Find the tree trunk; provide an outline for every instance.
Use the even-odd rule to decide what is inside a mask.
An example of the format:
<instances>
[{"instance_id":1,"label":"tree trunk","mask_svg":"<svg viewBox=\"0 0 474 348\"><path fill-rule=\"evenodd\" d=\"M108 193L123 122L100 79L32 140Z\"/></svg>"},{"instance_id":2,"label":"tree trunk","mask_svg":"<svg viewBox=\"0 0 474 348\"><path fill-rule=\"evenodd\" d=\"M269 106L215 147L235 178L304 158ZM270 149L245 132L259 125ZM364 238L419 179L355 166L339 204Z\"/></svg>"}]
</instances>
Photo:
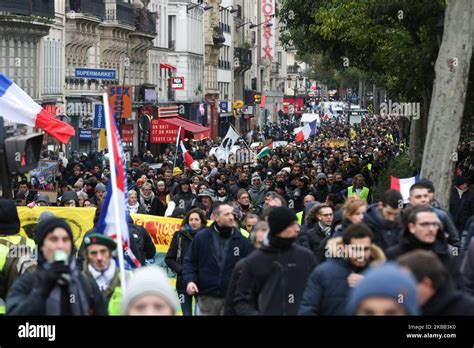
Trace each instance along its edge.
<instances>
[{"instance_id":1,"label":"tree trunk","mask_svg":"<svg viewBox=\"0 0 474 348\"><path fill-rule=\"evenodd\" d=\"M427 134L424 149L421 175L433 181L437 194L437 198L443 208L448 208L452 181L454 173L453 155L456 151L460 135L462 119L466 97L468 78L473 45L474 0L449 0L447 6L445 16L443 38L435 67L435 80L429 114Z\"/></svg>"}]
</instances>

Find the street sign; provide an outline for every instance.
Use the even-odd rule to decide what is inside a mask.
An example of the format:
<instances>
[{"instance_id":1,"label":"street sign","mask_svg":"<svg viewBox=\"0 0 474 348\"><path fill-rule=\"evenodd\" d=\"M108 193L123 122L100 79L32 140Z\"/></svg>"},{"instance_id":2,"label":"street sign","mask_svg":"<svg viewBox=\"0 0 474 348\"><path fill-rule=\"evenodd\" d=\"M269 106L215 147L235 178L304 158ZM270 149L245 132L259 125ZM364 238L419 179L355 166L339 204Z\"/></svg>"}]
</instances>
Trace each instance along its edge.
<instances>
[{"instance_id":1,"label":"street sign","mask_svg":"<svg viewBox=\"0 0 474 348\"><path fill-rule=\"evenodd\" d=\"M228 101L220 101L219 104L219 112L222 113L227 113L229 112L228 107Z\"/></svg>"},{"instance_id":2,"label":"street sign","mask_svg":"<svg viewBox=\"0 0 474 348\"><path fill-rule=\"evenodd\" d=\"M109 103L112 109L114 118L130 118L132 113L131 90L131 86L125 86L115 85L113 86L109 86L108 89Z\"/></svg>"},{"instance_id":3,"label":"street sign","mask_svg":"<svg viewBox=\"0 0 474 348\"><path fill-rule=\"evenodd\" d=\"M133 134L134 136L133 125L131 124L123 124L122 127L122 141L126 143L132 143L133 141Z\"/></svg>"},{"instance_id":4,"label":"street sign","mask_svg":"<svg viewBox=\"0 0 474 348\"><path fill-rule=\"evenodd\" d=\"M176 143L179 129L179 126L167 123L162 120L158 119L151 120L151 124L150 143L165 143L172 144Z\"/></svg>"},{"instance_id":5,"label":"street sign","mask_svg":"<svg viewBox=\"0 0 474 348\"><path fill-rule=\"evenodd\" d=\"M95 104L94 107L94 117L93 128L102 129L100 128L105 128L105 121L104 108L103 104Z\"/></svg>"},{"instance_id":6,"label":"street sign","mask_svg":"<svg viewBox=\"0 0 474 348\"><path fill-rule=\"evenodd\" d=\"M79 129L79 138L80 140L91 141L92 139L92 129Z\"/></svg>"},{"instance_id":7,"label":"street sign","mask_svg":"<svg viewBox=\"0 0 474 348\"><path fill-rule=\"evenodd\" d=\"M171 89L174 90L184 90L184 77L171 77Z\"/></svg>"},{"instance_id":8,"label":"street sign","mask_svg":"<svg viewBox=\"0 0 474 348\"><path fill-rule=\"evenodd\" d=\"M100 69L80 68L75 68L75 77L78 78L102 79L107 80L115 80L116 78L116 70L112 69Z\"/></svg>"}]
</instances>

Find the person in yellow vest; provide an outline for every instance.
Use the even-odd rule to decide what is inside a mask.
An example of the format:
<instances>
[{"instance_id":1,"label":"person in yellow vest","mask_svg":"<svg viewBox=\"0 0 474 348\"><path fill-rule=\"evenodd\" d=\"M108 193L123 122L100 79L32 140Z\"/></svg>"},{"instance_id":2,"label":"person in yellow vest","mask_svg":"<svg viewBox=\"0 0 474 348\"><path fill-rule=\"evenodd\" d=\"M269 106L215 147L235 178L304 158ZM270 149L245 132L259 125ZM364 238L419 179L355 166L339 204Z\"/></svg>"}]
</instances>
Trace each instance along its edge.
<instances>
[{"instance_id":1,"label":"person in yellow vest","mask_svg":"<svg viewBox=\"0 0 474 348\"><path fill-rule=\"evenodd\" d=\"M356 196L364 200L370 204L372 202L371 193L369 188L365 186L365 180L362 174L357 174L356 176L355 174L353 181L353 185L348 187L347 190L347 198L351 197L352 196Z\"/></svg>"},{"instance_id":2,"label":"person in yellow vest","mask_svg":"<svg viewBox=\"0 0 474 348\"><path fill-rule=\"evenodd\" d=\"M98 233L92 233L84 238L85 253L86 261L83 272L84 276L94 280L107 301L110 315L120 315L121 313L120 306L113 306L110 301L117 287L120 287L120 272L112 256L113 251L115 250L117 246L115 241L108 237Z\"/></svg>"},{"instance_id":3,"label":"person in yellow vest","mask_svg":"<svg viewBox=\"0 0 474 348\"><path fill-rule=\"evenodd\" d=\"M300 226L302 225L305 218L305 214L306 208L310 202L315 202L315 197L313 196L315 195L309 194L305 196L303 200L303 206L304 210L301 211L296 213L297 219L297 221Z\"/></svg>"},{"instance_id":4,"label":"person in yellow vest","mask_svg":"<svg viewBox=\"0 0 474 348\"><path fill-rule=\"evenodd\" d=\"M2 274L2 276L0 276L0 286L1 292L4 292L5 282L3 275L3 273L6 263L9 251L9 248L3 245L0 245L0 271ZM0 315L5 315L6 313L6 308L4 298L1 298L5 296L2 295L2 297L0 297Z\"/></svg>"}]
</instances>

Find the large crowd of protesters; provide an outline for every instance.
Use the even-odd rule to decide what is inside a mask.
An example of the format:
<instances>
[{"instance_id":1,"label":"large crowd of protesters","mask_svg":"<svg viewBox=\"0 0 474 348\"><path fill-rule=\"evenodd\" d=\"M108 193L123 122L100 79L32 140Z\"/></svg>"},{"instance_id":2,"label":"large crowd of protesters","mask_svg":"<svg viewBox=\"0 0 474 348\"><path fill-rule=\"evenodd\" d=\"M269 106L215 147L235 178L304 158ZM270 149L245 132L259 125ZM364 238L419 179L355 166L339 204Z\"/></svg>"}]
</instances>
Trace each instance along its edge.
<instances>
[{"instance_id":1,"label":"large crowd of protesters","mask_svg":"<svg viewBox=\"0 0 474 348\"><path fill-rule=\"evenodd\" d=\"M380 174L407 149L396 118L367 115L360 123L351 125L341 116L322 124L315 135L301 143L295 142L296 123L287 120L264 126L242 136L248 143L261 142L260 148L275 141L287 141L286 145L273 147L268 156L257 158L258 147L248 163L218 160L209 154L212 147L219 146L221 139L187 143L195 163L186 168L171 145L159 154L148 150L132 158L127 173L127 206L130 213L178 218L182 220L181 229L174 234L165 259L167 271L146 263L155 256L154 246L145 229L130 222L131 248L142 265L128 283L126 296L120 294L120 274L113 258L117 246L115 241L92 230L87 233L79 251L75 250L70 225L51 214L42 215L36 230L34 242L23 237L14 242L13 237L19 236L20 224L15 206L52 206L96 208L96 222L110 182L110 169L100 153L73 154L69 159L62 159L55 179L59 184L57 201L52 202L47 195L35 193L42 186L36 177L19 177L14 201L2 200L0 204L0 238L10 241L0 245L23 244L37 245L39 252L38 263L12 281L0 277L7 314L36 315L72 314L77 315L135 314L234 315L473 315L474 308L474 245L470 242L474 229L474 197L468 189L474 178L474 148L464 144L459 147L458 172L452 189L450 206L442 208L436 200L436 191L432 182L425 177L411 187L407 203L399 192L380 185ZM67 291L79 294L82 301L72 304L64 300ZM54 252L61 248L72 262L57 262ZM172 289L167 274L176 273L176 291Z\"/></svg>"}]
</instances>

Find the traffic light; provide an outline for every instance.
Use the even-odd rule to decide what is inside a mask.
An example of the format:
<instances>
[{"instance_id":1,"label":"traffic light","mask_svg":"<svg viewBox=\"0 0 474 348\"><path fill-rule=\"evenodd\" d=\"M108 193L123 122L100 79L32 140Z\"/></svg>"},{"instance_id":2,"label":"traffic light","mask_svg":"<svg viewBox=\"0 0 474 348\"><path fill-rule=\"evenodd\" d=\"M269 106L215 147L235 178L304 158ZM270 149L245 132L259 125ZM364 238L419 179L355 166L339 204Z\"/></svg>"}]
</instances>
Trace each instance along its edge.
<instances>
[{"instance_id":1,"label":"traffic light","mask_svg":"<svg viewBox=\"0 0 474 348\"><path fill-rule=\"evenodd\" d=\"M27 135L19 136L7 138L5 141L5 151L8 168L11 174L23 174L37 167L43 142L43 134L29 134Z\"/></svg>"},{"instance_id":2,"label":"traffic light","mask_svg":"<svg viewBox=\"0 0 474 348\"><path fill-rule=\"evenodd\" d=\"M257 103L257 104L261 102L261 95L257 94L255 94L254 97L254 102Z\"/></svg>"}]
</instances>

